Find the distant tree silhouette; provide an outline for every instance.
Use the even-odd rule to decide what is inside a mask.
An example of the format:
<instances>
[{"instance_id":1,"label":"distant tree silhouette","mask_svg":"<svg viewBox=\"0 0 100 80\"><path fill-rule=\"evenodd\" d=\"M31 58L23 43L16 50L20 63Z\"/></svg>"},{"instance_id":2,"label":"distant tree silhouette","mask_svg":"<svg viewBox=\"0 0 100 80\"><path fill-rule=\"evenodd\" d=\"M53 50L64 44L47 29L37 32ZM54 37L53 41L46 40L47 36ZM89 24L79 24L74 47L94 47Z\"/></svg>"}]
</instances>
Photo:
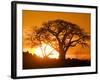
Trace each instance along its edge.
<instances>
[{"instance_id":1,"label":"distant tree silhouette","mask_svg":"<svg viewBox=\"0 0 100 80\"><path fill-rule=\"evenodd\" d=\"M49 45L59 52L60 54L60 59L63 61L65 61L65 55L70 47L74 47L79 44L83 46L84 47L88 46L87 41L88 40L90 39L90 35L87 33L76 24L69 22L59 19L55 19L57 20L52 20L45 23L43 23L42 27L40 27L33 31L33 34L31 35L31 39L33 46L37 46L37 45L41 46L43 42L44 43L45 43Z\"/></svg>"}]
</instances>

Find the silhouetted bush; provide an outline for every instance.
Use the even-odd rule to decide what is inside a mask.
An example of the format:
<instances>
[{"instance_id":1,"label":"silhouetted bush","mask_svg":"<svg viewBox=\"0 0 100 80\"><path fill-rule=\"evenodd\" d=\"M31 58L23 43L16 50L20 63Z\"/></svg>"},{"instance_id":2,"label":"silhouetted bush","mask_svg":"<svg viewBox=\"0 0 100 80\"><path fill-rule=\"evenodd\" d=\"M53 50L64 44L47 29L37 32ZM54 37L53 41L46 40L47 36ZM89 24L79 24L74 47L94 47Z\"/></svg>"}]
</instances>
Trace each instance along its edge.
<instances>
[{"instance_id":1,"label":"silhouetted bush","mask_svg":"<svg viewBox=\"0 0 100 80\"><path fill-rule=\"evenodd\" d=\"M72 59L69 58L67 59L63 62L60 62L63 60L57 59L45 58L41 58L35 55L36 54L32 55L31 53L27 52L23 52L23 69L30 69L43 68L51 68L64 67L73 67L86 66L90 66L91 65L89 60L86 60Z\"/></svg>"}]
</instances>

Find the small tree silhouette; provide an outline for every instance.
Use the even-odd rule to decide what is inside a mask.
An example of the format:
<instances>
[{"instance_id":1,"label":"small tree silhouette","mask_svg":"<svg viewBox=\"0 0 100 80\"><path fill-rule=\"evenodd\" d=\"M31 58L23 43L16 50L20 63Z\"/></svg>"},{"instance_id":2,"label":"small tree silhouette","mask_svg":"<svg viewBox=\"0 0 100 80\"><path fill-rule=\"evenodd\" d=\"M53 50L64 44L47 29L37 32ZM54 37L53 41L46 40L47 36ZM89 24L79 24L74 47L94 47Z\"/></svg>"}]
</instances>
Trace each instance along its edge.
<instances>
[{"instance_id":1,"label":"small tree silhouette","mask_svg":"<svg viewBox=\"0 0 100 80\"><path fill-rule=\"evenodd\" d=\"M40 45L41 47L42 43L45 43L49 45L59 52L60 54L60 59L63 61L65 61L65 55L70 47L74 47L79 44L83 46L83 47L88 46L87 41L88 40L90 39L90 35L87 33L77 25L70 22L69 22L59 19L55 20L49 21L45 23L43 23L42 27L39 28L33 31L33 34L31 35L31 39L33 46L38 45Z\"/></svg>"}]
</instances>

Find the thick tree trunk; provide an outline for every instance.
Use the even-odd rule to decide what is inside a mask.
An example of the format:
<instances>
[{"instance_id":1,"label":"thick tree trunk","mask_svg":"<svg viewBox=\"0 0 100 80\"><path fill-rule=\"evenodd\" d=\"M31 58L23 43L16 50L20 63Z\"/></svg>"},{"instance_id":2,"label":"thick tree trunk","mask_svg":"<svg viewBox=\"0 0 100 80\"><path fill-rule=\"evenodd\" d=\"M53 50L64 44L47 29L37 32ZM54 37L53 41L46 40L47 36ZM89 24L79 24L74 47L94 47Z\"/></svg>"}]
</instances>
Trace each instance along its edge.
<instances>
[{"instance_id":1,"label":"thick tree trunk","mask_svg":"<svg viewBox=\"0 0 100 80\"><path fill-rule=\"evenodd\" d=\"M64 65L66 61L65 56L67 51L69 47L66 47L66 49L64 51L62 43L59 43L59 51L60 55L59 58L62 65L64 66Z\"/></svg>"},{"instance_id":2,"label":"thick tree trunk","mask_svg":"<svg viewBox=\"0 0 100 80\"><path fill-rule=\"evenodd\" d=\"M60 57L59 55L60 65L64 66L66 61L65 56L66 53L64 51L60 51Z\"/></svg>"},{"instance_id":3,"label":"thick tree trunk","mask_svg":"<svg viewBox=\"0 0 100 80\"><path fill-rule=\"evenodd\" d=\"M64 52L64 50L60 48L60 49L59 53L60 51L60 56L59 57L62 65L64 66L66 64L66 60L65 56L67 51L69 47L68 46Z\"/></svg>"},{"instance_id":4,"label":"thick tree trunk","mask_svg":"<svg viewBox=\"0 0 100 80\"><path fill-rule=\"evenodd\" d=\"M60 51L60 56L59 56L62 61L65 61L65 52L64 51Z\"/></svg>"}]
</instances>

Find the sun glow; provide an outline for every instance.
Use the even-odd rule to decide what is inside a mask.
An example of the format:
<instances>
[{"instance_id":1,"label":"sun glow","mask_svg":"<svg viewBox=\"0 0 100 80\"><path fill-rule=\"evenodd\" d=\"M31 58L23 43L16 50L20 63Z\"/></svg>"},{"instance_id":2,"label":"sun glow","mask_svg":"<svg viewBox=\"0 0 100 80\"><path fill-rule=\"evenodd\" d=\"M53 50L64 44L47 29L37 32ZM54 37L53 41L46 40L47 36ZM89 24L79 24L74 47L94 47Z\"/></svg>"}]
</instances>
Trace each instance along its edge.
<instances>
[{"instance_id":1,"label":"sun glow","mask_svg":"<svg viewBox=\"0 0 100 80\"><path fill-rule=\"evenodd\" d=\"M58 59L59 57L59 52L58 52L53 48L49 45L44 43L40 46L31 48L29 48L23 49L24 52L28 52L27 51L33 55L35 54L40 57L42 58L46 57L54 59Z\"/></svg>"},{"instance_id":2,"label":"sun glow","mask_svg":"<svg viewBox=\"0 0 100 80\"><path fill-rule=\"evenodd\" d=\"M58 59L59 57L59 52L58 52L53 48L47 44L42 44L41 46L36 48L34 52L37 56L42 57L40 58L46 57Z\"/></svg>"}]
</instances>

